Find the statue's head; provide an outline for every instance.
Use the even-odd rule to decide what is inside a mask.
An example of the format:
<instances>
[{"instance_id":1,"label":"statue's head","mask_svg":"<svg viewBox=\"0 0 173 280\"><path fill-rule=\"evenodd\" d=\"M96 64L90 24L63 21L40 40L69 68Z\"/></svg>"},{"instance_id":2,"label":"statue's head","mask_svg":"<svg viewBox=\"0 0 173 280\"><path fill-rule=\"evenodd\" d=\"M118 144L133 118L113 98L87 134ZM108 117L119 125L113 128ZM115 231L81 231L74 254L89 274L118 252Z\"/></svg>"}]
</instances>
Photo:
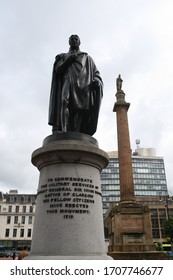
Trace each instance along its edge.
<instances>
[{"instance_id":1,"label":"statue's head","mask_svg":"<svg viewBox=\"0 0 173 280\"><path fill-rule=\"evenodd\" d=\"M74 35L74 34L70 36L69 39L69 44L70 46L76 48L74 47L79 47L80 45L80 39L78 35Z\"/></svg>"}]
</instances>

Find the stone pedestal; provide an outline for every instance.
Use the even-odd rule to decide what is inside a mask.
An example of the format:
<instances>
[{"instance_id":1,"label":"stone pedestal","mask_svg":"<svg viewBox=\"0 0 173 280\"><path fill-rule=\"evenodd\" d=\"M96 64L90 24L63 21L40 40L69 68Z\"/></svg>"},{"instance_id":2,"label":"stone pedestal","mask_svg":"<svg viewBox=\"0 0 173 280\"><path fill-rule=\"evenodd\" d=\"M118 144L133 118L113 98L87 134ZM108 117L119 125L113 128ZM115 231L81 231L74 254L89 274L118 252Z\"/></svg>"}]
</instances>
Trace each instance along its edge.
<instances>
[{"instance_id":1,"label":"stone pedestal","mask_svg":"<svg viewBox=\"0 0 173 280\"><path fill-rule=\"evenodd\" d=\"M59 133L47 137L44 141L42 147L33 152L32 157L32 163L39 169L40 173L39 185L38 189L35 219L31 249L31 254L25 259L109 259L105 252L102 209L102 203L100 177L100 172L108 163L108 157L106 153L98 148L97 141L92 137L79 133Z\"/></svg>"},{"instance_id":2,"label":"stone pedestal","mask_svg":"<svg viewBox=\"0 0 173 280\"><path fill-rule=\"evenodd\" d=\"M114 206L107 217L105 222L108 226L109 230L110 241L108 249L108 253L113 254L114 258L121 255L126 256L130 253L128 252L139 253L142 255L142 252L151 252L156 250L155 245L153 244L151 228L151 223L149 213L149 209L147 205L142 205L135 202L121 202ZM131 255L134 256L134 254Z\"/></svg>"}]
</instances>

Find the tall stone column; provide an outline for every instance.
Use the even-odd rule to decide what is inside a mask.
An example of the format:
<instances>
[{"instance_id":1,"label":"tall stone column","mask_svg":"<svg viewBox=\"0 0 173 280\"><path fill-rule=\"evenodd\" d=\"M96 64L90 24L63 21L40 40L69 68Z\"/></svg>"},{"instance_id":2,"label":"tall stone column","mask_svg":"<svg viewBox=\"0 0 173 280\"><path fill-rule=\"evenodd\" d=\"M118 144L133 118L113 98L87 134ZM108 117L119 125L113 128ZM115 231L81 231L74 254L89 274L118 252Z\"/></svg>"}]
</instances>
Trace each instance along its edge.
<instances>
[{"instance_id":1,"label":"tall stone column","mask_svg":"<svg viewBox=\"0 0 173 280\"><path fill-rule=\"evenodd\" d=\"M148 205L140 204L135 201L133 177L132 164L130 141L127 112L130 104L125 101L125 94L121 88L122 86L122 80L120 74L117 80L117 87L116 100L113 111L116 112L117 118L118 153L119 161L120 190L120 195L121 201L112 206L105 218L105 223L108 227L110 240L108 249L109 255L116 259L142 259L155 258L157 254L152 254L155 249L155 245L153 244L152 235L150 215Z\"/></svg>"},{"instance_id":2,"label":"tall stone column","mask_svg":"<svg viewBox=\"0 0 173 280\"><path fill-rule=\"evenodd\" d=\"M121 201L131 201L135 200L134 191L133 175L132 166L131 152L130 141L129 132L128 121L127 112L130 105L130 103L125 102L125 94L121 88L117 88L117 91L116 96L117 100L114 105L113 111L116 112L117 118L117 126L118 148L119 167L120 185L120 195Z\"/></svg>"}]
</instances>

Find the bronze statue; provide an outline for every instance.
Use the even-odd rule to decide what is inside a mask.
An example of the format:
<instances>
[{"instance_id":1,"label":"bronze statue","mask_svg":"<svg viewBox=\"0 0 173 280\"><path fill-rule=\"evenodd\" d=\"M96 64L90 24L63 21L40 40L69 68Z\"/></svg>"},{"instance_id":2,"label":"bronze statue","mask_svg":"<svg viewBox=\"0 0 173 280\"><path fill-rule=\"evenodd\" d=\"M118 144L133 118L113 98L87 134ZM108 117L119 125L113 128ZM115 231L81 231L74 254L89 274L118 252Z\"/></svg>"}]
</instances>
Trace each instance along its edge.
<instances>
[{"instance_id":1,"label":"bronze statue","mask_svg":"<svg viewBox=\"0 0 173 280\"><path fill-rule=\"evenodd\" d=\"M121 75L119 74L118 78L116 80L117 92L122 91L122 84L123 80L121 79Z\"/></svg>"},{"instance_id":2,"label":"bronze statue","mask_svg":"<svg viewBox=\"0 0 173 280\"><path fill-rule=\"evenodd\" d=\"M53 126L53 133L57 131L64 132L68 131L85 133L86 134L93 135L96 131L99 112L101 101L103 94L103 83L99 73L93 60L86 52L81 52L79 47L80 45L80 38L76 35L70 35L69 42L70 48L68 53L63 53L56 56L53 68L52 80L50 97L49 112L49 125Z\"/></svg>"}]
</instances>

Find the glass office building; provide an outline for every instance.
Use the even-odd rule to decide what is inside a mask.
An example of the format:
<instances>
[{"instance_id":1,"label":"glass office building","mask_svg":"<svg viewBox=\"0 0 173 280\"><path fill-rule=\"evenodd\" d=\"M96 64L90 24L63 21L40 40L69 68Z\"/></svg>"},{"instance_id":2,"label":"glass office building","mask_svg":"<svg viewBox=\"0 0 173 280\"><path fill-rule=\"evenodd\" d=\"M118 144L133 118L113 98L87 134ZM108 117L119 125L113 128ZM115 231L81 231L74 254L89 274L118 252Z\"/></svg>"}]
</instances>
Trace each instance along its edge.
<instances>
[{"instance_id":1,"label":"glass office building","mask_svg":"<svg viewBox=\"0 0 173 280\"><path fill-rule=\"evenodd\" d=\"M133 177L134 181L135 192L135 196L164 196L168 195L166 177L165 171L164 162L163 158L155 156L155 149L150 149L138 148L132 156ZM109 208L109 204L113 202L118 202L120 199L119 171L118 156L118 152L107 152L109 156L109 163L107 167L101 171L101 177L102 192L103 210L104 214Z\"/></svg>"}]
</instances>

